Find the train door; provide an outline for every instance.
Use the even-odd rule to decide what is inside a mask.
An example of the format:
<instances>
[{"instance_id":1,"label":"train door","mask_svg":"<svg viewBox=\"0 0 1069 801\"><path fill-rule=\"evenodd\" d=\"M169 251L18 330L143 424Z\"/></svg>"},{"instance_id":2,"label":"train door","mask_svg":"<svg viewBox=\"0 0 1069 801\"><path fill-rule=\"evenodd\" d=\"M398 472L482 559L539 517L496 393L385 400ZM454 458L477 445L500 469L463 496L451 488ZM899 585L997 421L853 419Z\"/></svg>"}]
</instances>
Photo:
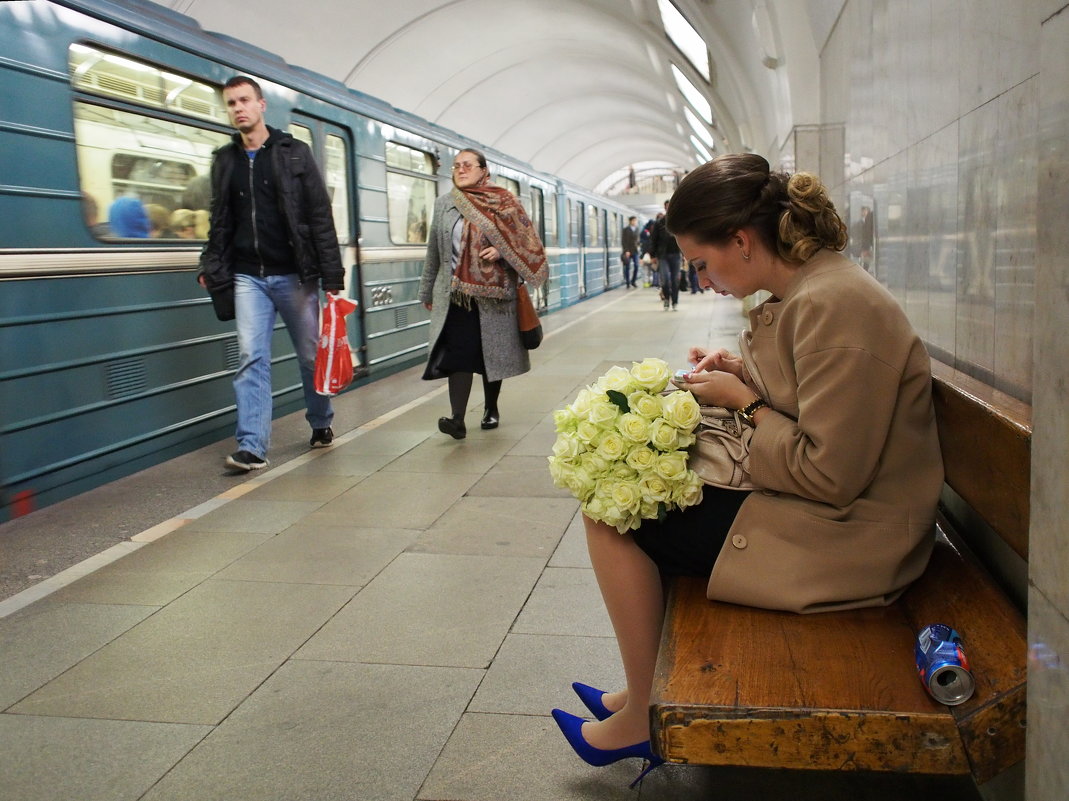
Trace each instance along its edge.
<instances>
[{"instance_id":1,"label":"train door","mask_svg":"<svg viewBox=\"0 0 1069 801\"><path fill-rule=\"evenodd\" d=\"M604 267L604 288L607 290L612 286L610 273L611 267L610 245L612 240L612 232L608 224L609 216L607 210L601 210L601 229L603 233L601 238L604 249L603 259Z\"/></svg>"},{"instance_id":2,"label":"train door","mask_svg":"<svg viewBox=\"0 0 1069 801\"><path fill-rule=\"evenodd\" d=\"M571 228L571 242L576 247L577 259L578 297L583 299L587 294L587 283L585 250L586 230L585 204L579 200L569 201L569 212Z\"/></svg>"},{"instance_id":3,"label":"train door","mask_svg":"<svg viewBox=\"0 0 1069 801\"><path fill-rule=\"evenodd\" d=\"M361 312L348 318L348 336L353 355L354 369L360 374L368 361L362 316L363 305L361 294L358 235L354 222L356 218L351 188L352 140L348 130L323 120L295 113L288 130L293 136L309 145L322 172L328 193L331 199L333 218L346 272L345 284L347 295L361 301Z\"/></svg>"}]
</instances>

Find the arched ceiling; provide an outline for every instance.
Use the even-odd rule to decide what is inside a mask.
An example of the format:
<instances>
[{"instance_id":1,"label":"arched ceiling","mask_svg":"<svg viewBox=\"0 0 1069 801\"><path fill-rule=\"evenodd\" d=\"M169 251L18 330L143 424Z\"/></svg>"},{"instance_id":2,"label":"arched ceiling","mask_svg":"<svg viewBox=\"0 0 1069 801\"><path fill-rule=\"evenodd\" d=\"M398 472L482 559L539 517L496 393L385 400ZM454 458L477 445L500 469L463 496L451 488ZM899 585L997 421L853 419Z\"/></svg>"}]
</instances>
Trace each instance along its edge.
<instances>
[{"instance_id":1,"label":"arched ceiling","mask_svg":"<svg viewBox=\"0 0 1069 801\"><path fill-rule=\"evenodd\" d=\"M164 0L163 4L195 19L205 29L241 39L277 54L291 64L318 72L582 186L603 189L632 165L654 164L684 172L704 160L691 144L692 131L684 116L685 103L669 68L673 63L702 91L711 106L715 125L709 128L718 152L753 150L774 160L793 125L819 122L818 46L814 31L823 39L844 0L672 0L709 46L712 76L708 83L666 36L656 0L345 0L259 0L252 6L243 0Z\"/></svg>"}]
</instances>

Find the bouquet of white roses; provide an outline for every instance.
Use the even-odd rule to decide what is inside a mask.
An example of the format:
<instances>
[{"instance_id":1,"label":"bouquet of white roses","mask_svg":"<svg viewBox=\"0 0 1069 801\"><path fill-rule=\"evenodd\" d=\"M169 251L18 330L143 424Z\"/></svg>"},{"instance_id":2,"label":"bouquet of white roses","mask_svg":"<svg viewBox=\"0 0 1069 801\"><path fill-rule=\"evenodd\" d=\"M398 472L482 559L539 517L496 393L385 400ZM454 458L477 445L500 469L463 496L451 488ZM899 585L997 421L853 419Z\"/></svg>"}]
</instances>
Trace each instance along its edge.
<instances>
[{"instance_id":1,"label":"bouquet of white roses","mask_svg":"<svg viewBox=\"0 0 1069 801\"><path fill-rule=\"evenodd\" d=\"M701 501L703 482L687 465L687 449L695 440L694 430L700 421L700 407L690 392L680 391L663 394L672 373L664 360L650 358L633 364L630 370L616 365L592 385L581 390L573 403L553 413L558 434L548 466L556 486L569 489L581 502L582 511L592 519L614 526L620 533L639 527L641 520L662 518L668 510L695 505Z\"/></svg>"}]
</instances>

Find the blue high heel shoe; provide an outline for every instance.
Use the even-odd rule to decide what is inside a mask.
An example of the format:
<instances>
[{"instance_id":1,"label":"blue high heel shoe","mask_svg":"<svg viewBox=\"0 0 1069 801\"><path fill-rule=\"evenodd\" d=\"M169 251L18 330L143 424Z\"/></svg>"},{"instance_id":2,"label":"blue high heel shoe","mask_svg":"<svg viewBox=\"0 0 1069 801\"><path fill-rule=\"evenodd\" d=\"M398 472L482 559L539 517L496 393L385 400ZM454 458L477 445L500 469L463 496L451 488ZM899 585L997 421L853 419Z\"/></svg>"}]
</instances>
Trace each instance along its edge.
<instances>
[{"instance_id":1,"label":"blue high heel shoe","mask_svg":"<svg viewBox=\"0 0 1069 801\"><path fill-rule=\"evenodd\" d=\"M597 720L602 721L609 717L613 713L606 708L601 700L605 692L579 682L572 682L572 688L581 701Z\"/></svg>"},{"instance_id":2,"label":"blue high heel shoe","mask_svg":"<svg viewBox=\"0 0 1069 801\"><path fill-rule=\"evenodd\" d=\"M664 764L664 760L654 754L648 741L617 749L599 749L588 744L582 735L581 728L585 720L559 709L552 709L552 716L568 742L579 757L592 766L601 767L629 758L640 758L648 761L648 765L628 787L632 789L651 771Z\"/></svg>"}]
</instances>

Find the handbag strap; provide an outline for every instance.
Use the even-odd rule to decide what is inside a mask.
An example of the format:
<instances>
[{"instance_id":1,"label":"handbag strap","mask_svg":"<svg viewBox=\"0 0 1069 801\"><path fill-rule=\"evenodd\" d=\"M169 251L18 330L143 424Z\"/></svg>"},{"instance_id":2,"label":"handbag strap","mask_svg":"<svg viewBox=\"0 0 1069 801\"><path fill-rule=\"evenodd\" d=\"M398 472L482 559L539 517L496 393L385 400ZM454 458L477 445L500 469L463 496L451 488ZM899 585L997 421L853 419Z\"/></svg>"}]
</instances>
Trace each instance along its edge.
<instances>
[{"instance_id":1,"label":"handbag strap","mask_svg":"<svg viewBox=\"0 0 1069 801\"><path fill-rule=\"evenodd\" d=\"M744 368L752 383L758 395L764 400L768 401L768 394L760 373L751 351L752 332L744 328L739 335L739 349Z\"/></svg>"}]
</instances>

